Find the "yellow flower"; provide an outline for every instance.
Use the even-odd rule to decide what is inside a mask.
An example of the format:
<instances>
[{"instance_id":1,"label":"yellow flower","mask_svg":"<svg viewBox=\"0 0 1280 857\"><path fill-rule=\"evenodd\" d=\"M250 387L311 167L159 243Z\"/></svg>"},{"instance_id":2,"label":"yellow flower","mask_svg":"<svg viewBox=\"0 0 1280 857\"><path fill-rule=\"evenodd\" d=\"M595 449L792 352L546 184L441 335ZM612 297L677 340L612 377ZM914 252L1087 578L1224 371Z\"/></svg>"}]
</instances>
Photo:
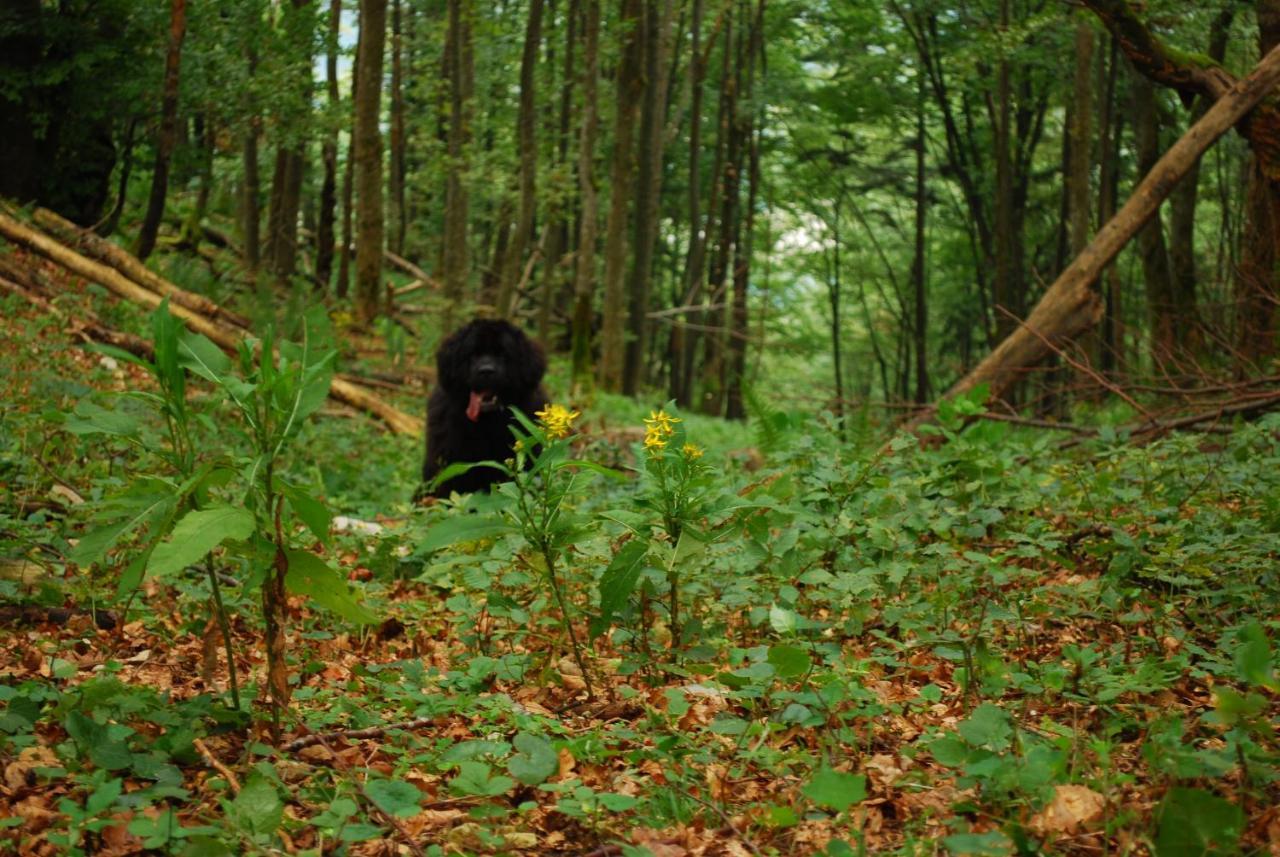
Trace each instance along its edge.
<instances>
[{"instance_id":1,"label":"yellow flower","mask_svg":"<svg viewBox=\"0 0 1280 857\"><path fill-rule=\"evenodd\" d=\"M694 444L690 443L685 443L682 449L685 458L691 461L701 458L704 454L703 450Z\"/></svg>"},{"instance_id":2,"label":"yellow flower","mask_svg":"<svg viewBox=\"0 0 1280 857\"><path fill-rule=\"evenodd\" d=\"M651 411L650 417L644 420L648 430L652 432L656 431L668 436L674 433L674 424L680 422L681 419L668 414L663 410Z\"/></svg>"},{"instance_id":3,"label":"yellow flower","mask_svg":"<svg viewBox=\"0 0 1280 857\"><path fill-rule=\"evenodd\" d=\"M655 456L660 455L666 447L667 443L666 437L655 427L651 427L647 430L644 442L645 449L651 454Z\"/></svg>"},{"instance_id":4,"label":"yellow flower","mask_svg":"<svg viewBox=\"0 0 1280 857\"><path fill-rule=\"evenodd\" d=\"M579 411L571 411L563 405L555 404L549 404L543 409L535 413L545 430L548 438L553 440L566 437L570 434L573 421L581 415Z\"/></svg>"}]
</instances>

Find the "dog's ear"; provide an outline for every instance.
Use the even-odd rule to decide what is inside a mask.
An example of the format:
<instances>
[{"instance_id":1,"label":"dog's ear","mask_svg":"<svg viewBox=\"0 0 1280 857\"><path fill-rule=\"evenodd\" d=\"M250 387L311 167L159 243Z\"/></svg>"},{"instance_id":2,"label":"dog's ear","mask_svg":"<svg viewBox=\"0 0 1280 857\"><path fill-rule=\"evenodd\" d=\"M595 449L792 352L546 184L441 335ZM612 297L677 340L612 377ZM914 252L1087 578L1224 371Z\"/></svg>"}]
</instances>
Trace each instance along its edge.
<instances>
[{"instance_id":1,"label":"dog's ear","mask_svg":"<svg viewBox=\"0 0 1280 857\"><path fill-rule=\"evenodd\" d=\"M471 327L468 325L450 334L439 347L436 354L437 374L437 383L450 391L466 390L469 382L467 375L469 358L471 347Z\"/></svg>"}]
</instances>

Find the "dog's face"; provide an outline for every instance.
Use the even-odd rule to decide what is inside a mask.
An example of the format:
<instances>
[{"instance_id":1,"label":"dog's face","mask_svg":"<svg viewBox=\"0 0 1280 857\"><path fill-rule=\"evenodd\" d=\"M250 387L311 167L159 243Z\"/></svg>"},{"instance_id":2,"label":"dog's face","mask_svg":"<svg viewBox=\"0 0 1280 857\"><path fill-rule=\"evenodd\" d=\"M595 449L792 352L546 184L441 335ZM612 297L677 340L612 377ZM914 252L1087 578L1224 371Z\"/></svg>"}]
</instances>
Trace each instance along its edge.
<instances>
[{"instance_id":1,"label":"dog's face","mask_svg":"<svg viewBox=\"0 0 1280 857\"><path fill-rule=\"evenodd\" d=\"M518 328L503 320L477 319L457 330L444 341L437 352L438 380L449 396L460 402L465 402L465 414L475 423L484 415L503 411L507 405L523 402L537 389L545 372L546 365L542 350Z\"/></svg>"}]
</instances>

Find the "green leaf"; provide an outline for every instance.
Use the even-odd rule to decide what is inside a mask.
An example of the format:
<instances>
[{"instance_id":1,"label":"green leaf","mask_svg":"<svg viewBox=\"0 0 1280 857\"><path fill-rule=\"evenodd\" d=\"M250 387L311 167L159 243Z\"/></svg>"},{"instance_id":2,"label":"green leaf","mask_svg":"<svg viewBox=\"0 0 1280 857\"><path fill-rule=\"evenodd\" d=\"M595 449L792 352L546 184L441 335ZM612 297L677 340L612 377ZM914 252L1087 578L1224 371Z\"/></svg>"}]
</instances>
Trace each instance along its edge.
<instances>
[{"instance_id":1,"label":"green leaf","mask_svg":"<svg viewBox=\"0 0 1280 857\"><path fill-rule=\"evenodd\" d=\"M349 621L360 624L376 624L379 620L377 615L361 605L341 574L315 555L305 551L288 550L288 568L285 581L288 589L297 594L309 597L317 604Z\"/></svg>"},{"instance_id":2,"label":"green leaf","mask_svg":"<svg viewBox=\"0 0 1280 857\"><path fill-rule=\"evenodd\" d=\"M998 751L1008 748L1012 735L1012 729L1008 714L1002 709L990 703L984 703L974 710L970 717L958 725L957 730L969 745L975 747L985 747Z\"/></svg>"},{"instance_id":3,"label":"green leaf","mask_svg":"<svg viewBox=\"0 0 1280 857\"><path fill-rule=\"evenodd\" d=\"M261 775L255 773L244 786L228 808L228 813L232 821L238 828L260 835L269 835L279 827L283 818L284 806L273 783Z\"/></svg>"},{"instance_id":4,"label":"green leaf","mask_svg":"<svg viewBox=\"0 0 1280 857\"><path fill-rule=\"evenodd\" d=\"M111 771L123 770L129 768L133 762L133 755L126 744L122 741L112 741L108 740L93 745L89 748L88 755L91 761L98 767Z\"/></svg>"},{"instance_id":5,"label":"green leaf","mask_svg":"<svg viewBox=\"0 0 1280 857\"><path fill-rule=\"evenodd\" d=\"M947 767L958 767L968 759L970 752L968 747L959 739L953 736L948 735L936 739L928 745L928 749L938 763Z\"/></svg>"},{"instance_id":6,"label":"green leaf","mask_svg":"<svg viewBox=\"0 0 1280 857\"><path fill-rule=\"evenodd\" d=\"M459 542L493 538L517 532L516 528L505 520L465 514L443 519L433 524L425 537L419 545L419 550L424 553L432 552Z\"/></svg>"},{"instance_id":7,"label":"green leaf","mask_svg":"<svg viewBox=\"0 0 1280 857\"><path fill-rule=\"evenodd\" d=\"M817 804L841 812L865 799L866 795L866 776L839 772L825 766L817 772L809 783L802 788L802 793Z\"/></svg>"},{"instance_id":8,"label":"green leaf","mask_svg":"<svg viewBox=\"0 0 1280 857\"><path fill-rule=\"evenodd\" d=\"M123 512L125 516L90 532L82 537L69 556L70 561L82 567L101 561L105 555L124 534L140 528L145 525L153 525L172 514L176 509L181 493L169 484L157 479L149 479L138 484L122 495L115 497L104 506L104 510Z\"/></svg>"},{"instance_id":9,"label":"green leaf","mask_svg":"<svg viewBox=\"0 0 1280 857\"><path fill-rule=\"evenodd\" d=\"M1265 631L1260 623L1254 621L1241 630L1239 635L1240 645L1235 654L1234 662L1238 673L1243 680L1255 686L1275 689L1277 685L1274 674L1273 659L1273 652Z\"/></svg>"},{"instance_id":10,"label":"green leaf","mask_svg":"<svg viewBox=\"0 0 1280 857\"><path fill-rule=\"evenodd\" d=\"M64 429L79 436L94 434L103 434L121 437L134 437L138 434L139 424L135 419L118 411L106 409L88 400L81 400L64 423Z\"/></svg>"},{"instance_id":11,"label":"green leaf","mask_svg":"<svg viewBox=\"0 0 1280 857\"><path fill-rule=\"evenodd\" d=\"M590 634L594 639L608 628L614 616L623 608L634 591L644 567L648 546L644 540L632 539L622 546L603 573L599 582L600 602L600 614L591 624Z\"/></svg>"},{"instance_id":12,"label":"green leaf","mask_svg":"<svg viewBox=\"0 0 1280 857\"><path fill-rule=\"evenodd\" d=\"M770 625L775 632L781 635L791 635L795 633L799 624L798 615L793 611L775 604L770 607L769 617Z\"/></svg>"},{"instance_id":13,"label":"green leaf","mask_svg":"<svg viewBox=\"0 0 1280 857\"><path fill-rule=\"evenodd\" d=\"M372 780L365 786L369 797L381 810L394 817L405 818L413 816L418 812L422 794L415 786L400 780Z\"/></svg>"},{"instance_id":14,"label":"green leaf","mask_svg":"<svg viewBox=\"0 0 1280 857\"><path fill-rule=\"evenodd\" d=\"M111 778L101 785L86 799L85 810L88 815L97 815L112 805L123 791L123 780L116 778Z\"/></svg>"},{"instance_id":15,"label":"green leaf","mask_svg":"<svg viewBox=\"0 0 1280 857\"><path fill-rule=\"evenodd\" d=\"M321 543L328 544L332 519L332 514L325 505L297 487L287 483L282 483L282 488L294 512Z\"/></svg>"},{"instance_id":16,"label":"green leaf","mask_svg":"<svg viewBox=\"0 0 1280 857\"><path fill-rule=\"evenodd\" d=\"M558 755L551 743L543 737L521 732L515 738L513 743L517 752L508 762L508 771L521 783L531 786L538 785L544 782L559 770L559 762Z\"/></svg>"},{"instance_id":17,"label":"green leaf","mask_svg":"<svg viewBox=\"0 0 1280 857\"><path fill-rule=\"evenodd\" d=\"M942 842L953 855L978 855L982 857L1000 857L1013 853L1013 844L1005 834L997 830L983 833L968 833L956 834L943 838Z\"/></svg>"},{"instance_id":18,"label":"green leaf","mask_svg":"<svg viewBox=\"0 0 1280 857\"><path fill-rule=\"evenodd\" d=\"M774 666L777 676L784 679L798 677L808 672L812 665L812 658L803 650L793 646L778 645L769 647L767 658L768 662Z\"/></svg>"},{"instance_id":19,"label":"green leaf","mask_svg":"<svg viewBox=\"0 0 1280 857\"><path fill-rule=\"evenodd\" d=\"M515 781L508 777L502 776L491 777L489 765L476 761L464 761L459 764L459 773L449 784L450 790L462 795L492 797L503 794L515 786Z\"/></svg>"},{"instance_id":20,"label":"green leaf","mask_svg":"<svg viewBox=\"0 0 1280 857\"><path fill-rule=\"evenodd\" d=\"M167 539L156 547L147 566L147 573L157 576L162 576L179 571L197 562L225 540L241 541L249 538L255 530L255 518L246 508L221 505L190 511L178 521Z\"/></svg>"},{"instance_id":21,"label":"green leaf","mask_svg":"<svg viewBox=\"0 0 1280 857\"><path fill-rule=\"evenodd\" d=\"M1156 857L1199 857L1236 853L1239 839L1244 827L1244 815L1241 808L1211 793L1198 789L1174 788L1167 793L1158 811L1158 832L1155 843Z\"/></svg>"}]
</instances>

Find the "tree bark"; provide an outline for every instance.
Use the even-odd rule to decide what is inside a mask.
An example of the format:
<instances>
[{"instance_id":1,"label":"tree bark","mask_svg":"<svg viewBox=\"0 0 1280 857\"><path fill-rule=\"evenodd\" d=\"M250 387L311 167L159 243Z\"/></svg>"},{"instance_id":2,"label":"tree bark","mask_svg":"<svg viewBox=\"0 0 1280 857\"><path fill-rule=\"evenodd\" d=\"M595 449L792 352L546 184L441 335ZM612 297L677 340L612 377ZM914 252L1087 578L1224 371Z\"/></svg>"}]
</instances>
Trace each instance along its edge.
<instances>
[{"instance_id":1,"label":"tree bark","mask_svg":"<svg viewBox=\"0 0 1280 857\"><path fill-rule=\"evenodd\" d=\"M927 403L930 395L930 386L927 355L928 331L928 298L926 264L926 236L928 201L926 165L926 104L927 82L922 65L917 70L917 121L915 145L916 154L915 233L915 247L912 268L914 315L913 330L915 342L916 376L915 401L919 404Z\"/></svg>"},{"instance_id":2,"label":"tree bark","mask_svg":"<svg viewBox=\"0 0 1280 857\"><path fill-rule=\"evenodd\" d=\"M701 185L701 136L703 89L706 67L701 48L701 34L703 14L703 0L692 0L689 83L690 89L690 120L688 166L688 208L689 240L682 285L683 296L678 302L678 306L690 306L700 291L705 257L706 237L700 207L702 190ZM690 403L689 377L685 369L690 344L684 314L673 320L669 342L669 396L683 407Z\"/></svg>"},{"instance_id":3,"label":"tree bark","mask_svg":"<svg viewBox=\"0 0 1280 857\"><path fill-rule=\"evenodd\" d=\"M1157 208L1138 237L1148 309L1150 354L1155 368L1160 368L1168 362L1176 350L1175 311L1171 271L1161 215ZM1155 88L1148 79L1135 74L1132 84L1133 103L1132 111L1140 174L1148 174L1159 158L1160 151L1158 114Z\"/></svg>"},{"instance_id":4,"label":"tree bark","mask_svg":"<svg viewBox=\"0 0 1280 857\"><path fill-rule=\"evenodd\" d=\"M1013 112L1013 98L1010 62L1006 54L998 60L995 89L996 109L994 132L996 185L994 218L995 228L995 274L993 283L992 302L996 313L995 328L998 339L1005 339L1016 327L1019 319L1024 315L1021 291L1021 271L1017 269L1018 237L1015 233L1014 209ZM1000 30L1006 34L1010 28L1010 0L1000 0Z\"/></svg>"},{"instance_id":5,"label":"tree bark","mask_svg":"<svg viewBox=\"0 0 1280 857\"><path fill-rule=\"evenodd\" d=\"M627 257L627 225L634 191L636 122L646 87L653 84L643 78L644 31L641 0L619 0L619 29L626 33L616 77L615 115L610 183L610 206L606 230L604 290L599 381L604 390L616 393L622 389L625 347L624 286Z\"/></svg>"},{"instance_id":6,"label":"tree bark","mask_svg":"<svg viewBox=\"0 0 1280 857\"><path fill-rule=\"evenodd\" d=\"M572 375L575 394L591 382L591 364L593 299L596 288L596 245L598 230L598 199L593 165L598 127L598 105L600 0L583 0L584 18L584 58L582 76L583 103L578 158L578 173L580 204L580 221L572 325Z\"/></svg>"},{"instance_id":7,"label":"tree bark","mask_svg":"<svg viewBox=\"0 0 1280 857\"><path fill-rule=\"evenodd\" d=\"M1238 82L1160 160L1115 217L1103 227L1082 254L1073 261L1046 292L1025 323L946 394L950 398L965 394L984 384L989 385L989 396L998 396L1020 377L1021 372L1053 352L1054 348L1096 323L1101 314L1101 300L1094 287L1097 277L1150 218L1175 187L1208 148L1250 112L1280 81L1280 50L1272 50L1248 77ZM914 427L932 417L933 408L910 421Z\"/></svg>"},{"instance_id":8,"label":"tree bark","mask_svg":"<svg viewBox=\"0 0 1280 857\"><path fill-rule=\"evenodd\" d=\"M573 204L568 200L556 198L549 204L547 216L551 224L548 236L547 261L542 270L541 300L538 311L538 338L544 349L550 349L552 319L557 300L564 292L567 262L571 257L569 213ZM574 173L568 162L573 111L575 56L581 0L570 0L566 16L564 43L564 56L556 137L556 163L559 171L571 178ZM554 64L554 48L548 35L547 64ZM566 183L564 197L571 196Z\"/></svg>"},{"instance_id":9,"label":"tree bark","mask_svg":"<svg viewBox=\"0 0 1280 857\"><path fill-rule=\"evenodd\" d=\"M167 191L169 167L177 136L180 64L182 47L186 32L186 0L171 0L169 35L162 94L161 118L156 148L156 157L148 205L136 246L136 255L144 261L153 250L164 210Z\"/></svg>"},{"instance_id":10,"label":"tree bark","mask_svg":"<svg viewBox=\"0 0 1280 857\"><path fill-rule=\"evenodd\" d=\"M337 249L338 263L336 294L338 298L345 299L349 293L355 198L354 193L355 155L354 131L349 139L344 168L341 194L342 200L342 226L340 242ZM364 27L357 21L358 29L356 54L353 59L351 76L352 123L354 129L354 105L358 96L360 71L360 43ZM356 9L358 20L361 15L358 1Z\"/></svg>"},{"instance_id":11,"label":"tree bark","mask_svg":"<svg viewBox=\"0 0 1280 857\"><path fill-rule=\"evenodd\" d=\"M469 45L471 5L470 0L448 0L448 24L445 51L445 63L449 92L449 117L447 137L447 156L442 273L447 303L443 327L451 329L453 316L464 299L469 266L468 237L469 205L467 183L467 149L470 143L471 73L467 66L473 54Z\"/></svg>"},{"instance_id":12,"label":"tree bark","mask_svg":"<svg viewBox=\"0 0 1280 857\"><path fill-rule=\"evenodd\" d=\"M357 204L356 271L356 310L361 323L369 324L378 314L382 298L381 278L384 242L382 167L382 140L379 125L381 102L383 59L387 14L387 0L361 0L360 77L355 104L354 151Z\"/></svg>"},{"instance_id":13,"label":"tree bark","mask_svg":"<svg viewBox=\"0 0 1280 857\"><path fill-rule=\"evenodd\" d=\"M316 242L315 276L320 288L327 290L333 273L337 195L338 128L336 124L332 124L326 129L322 152L323 174ZM326 81L328 102L333 117L337 116L340 99L337 64L337 52L339 47L342 0L330 0L328 41L326 49Z\"/></svg>"},{"instance_id":14,"label":"tree bark","mask_svg":"<svg viewBox=\"0 0 1280 857\"><path fill-rule=\"evenodd\" d=\"M517 145L519 153L519 208L514 231L510 238L503 257L498 288L497 309L499 314L505 317L512 315L517 297L516 287L526 253L532 241L537 201L537 171L536 96L535 75L542 34L543 0L530 0L520 70L520 93L517 121Z\"/></svg>"},{"instance_id":15,"label":"tree bark","mask_svg":"<svg viewBox=\"0 0 1280 857\"><path fill-rule=\"evenodd\" d=\"M124 209L134 159L133 155L138 121L137 117L132 117L127 120L122 148L120 172L116 199L111 211L97 228L97 234L104 238L110 237L118 229L119 221Z\"/></svg>"},{"instance_id":16,"label":"tree bark","mask_svg":"<svg viewBox=\"0 0 1280 857\"><path fill-rule=\"evenodd\" d=\"M659 204L663 178L665 126L674 20L672 0L646 0L644 15L645 39L644 53L645 77L648 82L643 103L640 132L641 149L636 184L636 212L634 228L634 259L628 286L628 334L624 354L623 393L634 396L641 386L647 341L647 315L650 309L651 284L655 247L658 235Z\"/></svg>"},{"instance_id":17,"label":"tree bark","mask_svg":"<svg viewBox=\"0 0 1280 857\"><path fill-rule=\"evenodd\" d=\"M391 227L388 241L391 251L397 254L403 254L407 228L406 153L407 139L405 121L405 102L403 90L404 71L403 64L404 40L402 22L402 0L392 0L392 36L391 55L392 59L390 105L389 176L388 188L390 199Z\"/></svg>"}]
</instances>

